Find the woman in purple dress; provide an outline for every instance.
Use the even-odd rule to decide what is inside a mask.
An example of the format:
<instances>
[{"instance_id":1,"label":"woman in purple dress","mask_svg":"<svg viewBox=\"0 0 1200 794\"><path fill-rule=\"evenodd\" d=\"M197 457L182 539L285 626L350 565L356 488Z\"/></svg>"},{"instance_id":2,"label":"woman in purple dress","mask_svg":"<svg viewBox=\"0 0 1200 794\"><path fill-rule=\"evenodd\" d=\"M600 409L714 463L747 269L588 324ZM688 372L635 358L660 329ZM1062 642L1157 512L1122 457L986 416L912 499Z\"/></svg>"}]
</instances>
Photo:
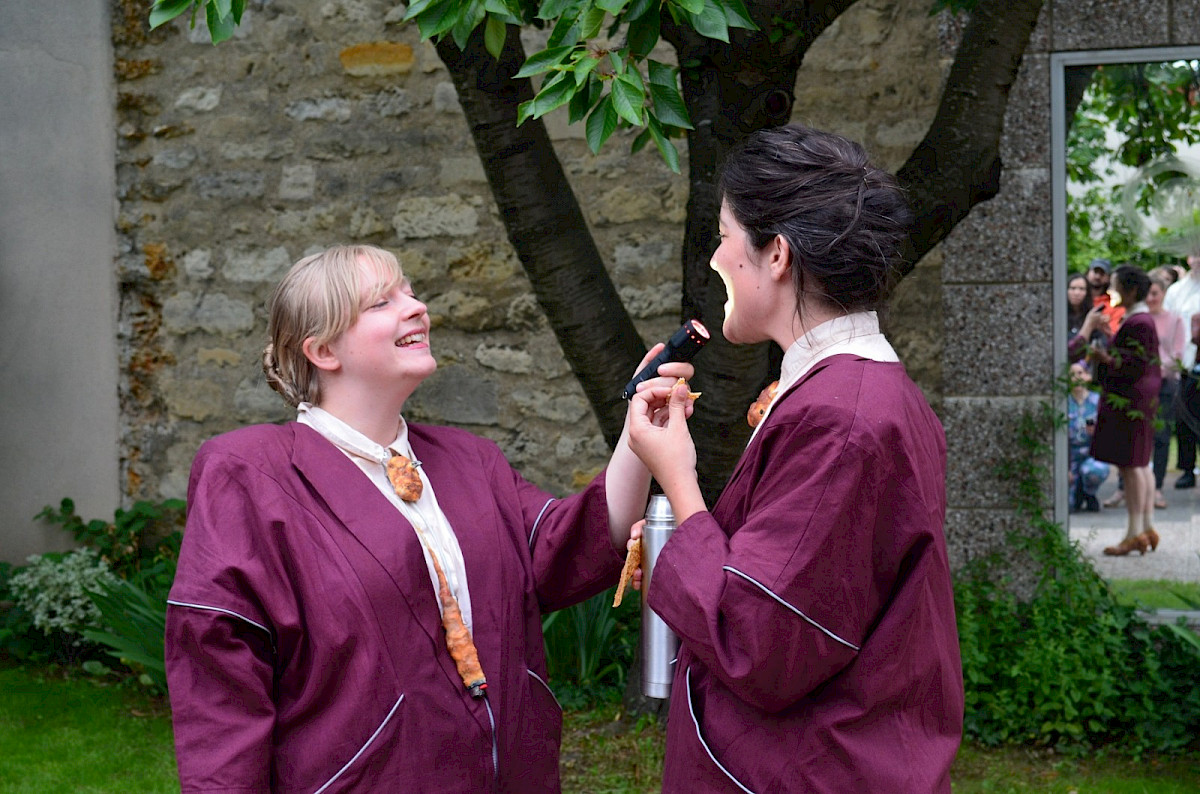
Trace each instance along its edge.
<instances>
[{"instance_id":1,"label":"woman in purple dress","mask_svg":"<svg viewBox=\"0 0 1200 794\"><path fill-rule=\"evenodd\" d=\"M687 429L684 387L653 388L635 398L629 439L669 498L679 524L657 559L648 600L682 641L672 688L663 787L666 792L950 792L949 768L962 737L963 687L950 574L944 537L946 445L941 425L881 332L877 317L911 214L892 176L870 164L862 147L844 138L795 125L754 133L728 157L721 179L720 244L710 263L727 286L723 335L735 344L775 341L785 350L780 382L718 502L709 509L697 484L694 447ZM670 394L670 418L664 427L650 422L651 400Z\"/></svg>"},{"instance_id":2,"label":"woman in purple dress","mask_svg":"<svg viewBox=\"0 0 1200 794\"><path fill-rule=\"evenodd\" d=\"M1157 547L1159 537L1153 526L1155 480L1150 464L1154 443L1154 427L1162 376L1159 358L1160 345L1155 322L1145 302L1151 283L1149 276L1137 267L1123 265L1114 271L1111 288L1128 308L1107 350L1091 349L1087 355L1096 365L1095 381L1101 389L1101 398L1091 450L1092 458L1117 465L1122 480L1128 517L1126 535L1119 544L1103 549L1106 555L1123 556L1135 550L1142 554ZM1079 333L1068 345L1068 355L1071 359L1088 348L1086 339L1106 321L1099 308L1089 312Z\"/></svg>"},{"instance_id":3,"label":"woman in purple dress","mask_svg":"<svg viewBox=\"0 0 1200 794\"><path fill-rule=\"evenodd\" d=\"M606 470L577 495L558 500L520 477L495 444L459 429L407 423L401 413L408 396L435 370L428 315L391 253L369 246L334 247L296 262L272 296L265 367L268 380L298 412L297 422L247 427L213 438L200 448L191 471L187 526L167 612L166 663L182 792L501 792L547 794L557 793L561 710L548 685L540 615L582 600L616 582L630 529L645 507L650 475L621 439ZM662 365L660 387L692 374L690 364Z\"/></svg>"}]
</instances>

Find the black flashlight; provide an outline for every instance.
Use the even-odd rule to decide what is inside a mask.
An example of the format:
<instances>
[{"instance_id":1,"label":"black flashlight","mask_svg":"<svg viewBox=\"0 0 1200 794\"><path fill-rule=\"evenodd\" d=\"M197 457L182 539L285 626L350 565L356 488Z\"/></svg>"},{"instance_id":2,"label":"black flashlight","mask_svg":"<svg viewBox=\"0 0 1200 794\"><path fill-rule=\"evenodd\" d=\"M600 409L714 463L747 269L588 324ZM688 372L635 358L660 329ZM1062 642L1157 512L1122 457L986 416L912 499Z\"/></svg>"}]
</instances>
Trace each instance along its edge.
<instances>
[{"instance_id":1,"label":"black flashlight","mask_svg":"<svg viewBox=\"0 0 1200 794\"><path fill-rule=\"evenodd\" d=\"M697 320L693 319L684 323L682 327L671 336L663 350L642 369L635 376L625 387L622 393L622 399L630 400L636 391L637 384L656 376L658 368L662 364L673 361L684 362L691 360L695 355L710 339L709 331Z\"/></svg>"}]
</instances>

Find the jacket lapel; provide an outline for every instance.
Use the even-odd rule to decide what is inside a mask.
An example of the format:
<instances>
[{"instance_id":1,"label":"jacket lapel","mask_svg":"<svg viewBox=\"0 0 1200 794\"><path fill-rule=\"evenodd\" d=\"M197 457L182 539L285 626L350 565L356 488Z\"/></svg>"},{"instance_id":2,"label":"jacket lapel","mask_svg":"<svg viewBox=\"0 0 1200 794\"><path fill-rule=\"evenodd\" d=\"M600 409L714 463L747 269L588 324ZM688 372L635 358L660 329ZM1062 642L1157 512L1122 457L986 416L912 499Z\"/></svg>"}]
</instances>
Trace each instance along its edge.
<instances>
[{"instance_id":1,"label":"jacket lapel","mask_svg":"<svg viewBox=\"0 0 1200 794\"><path fill-rule=\"evenodd\" d=\"M345 553L372 599L372 605L391 656L398 659L411 652L409 641L396 628L409 622L399 617L407 612L439 649L445 646L437 603L419 540L411 526L380 491L347 456L313 429L297 423L292 463L328 507L331 515L346 531L345 535L333 531L334 539ZM457 687L462 686L448 653L438 653L438 664Z\"/></svg>"}]
</instances>

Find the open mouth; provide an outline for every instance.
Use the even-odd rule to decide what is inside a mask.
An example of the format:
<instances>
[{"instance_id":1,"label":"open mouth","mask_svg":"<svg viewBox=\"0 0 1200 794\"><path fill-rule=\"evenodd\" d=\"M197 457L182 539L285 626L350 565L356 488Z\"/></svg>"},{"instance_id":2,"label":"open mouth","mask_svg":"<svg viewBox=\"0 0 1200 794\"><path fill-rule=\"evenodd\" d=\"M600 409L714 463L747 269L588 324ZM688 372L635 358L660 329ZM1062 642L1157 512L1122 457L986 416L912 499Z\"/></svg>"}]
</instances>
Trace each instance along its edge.
<instances>
[{"instance_id":1,"label":"open mouth","mask_svg":"<svg viewBox=\"0 0 1200 794\"><path fill-rule=\"evenodd\" d=\"M734 300L734 292L729 277L712 261L710 266L719 276L724 284L727 296L727 299L723 306L725 318L728 319L732 313Z\"/></svg>"},{"instance_id":2,"label":"open mouth","mask_svg":"<svg viewBox=\"0 0 1200 794\"><path fill-rule=\"evenodd\" d=\"M423 332L417 332L406 335L396 342L396 347L407 347L419 344L424 344L427 340L427 334Z\"/></svg>"}]
</instances>

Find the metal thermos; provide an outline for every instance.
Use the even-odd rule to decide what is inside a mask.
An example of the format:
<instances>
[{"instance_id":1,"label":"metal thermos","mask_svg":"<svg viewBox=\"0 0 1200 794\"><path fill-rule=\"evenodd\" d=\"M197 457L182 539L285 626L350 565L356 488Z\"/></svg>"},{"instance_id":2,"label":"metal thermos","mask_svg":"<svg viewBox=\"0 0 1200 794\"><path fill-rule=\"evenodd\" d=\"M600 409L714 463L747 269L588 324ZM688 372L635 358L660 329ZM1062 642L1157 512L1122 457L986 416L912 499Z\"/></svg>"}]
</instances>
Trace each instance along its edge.
<instances>
[{"instance_id":1,"label":"metal thermos","mask_svg":"<svg viewBox=\"0 0 1200 794\"><path fill-rule=\"evenodd\" d=\"M670 695L679 639L660 617L651 610L647 603L653 577L653 571L660 552L675 529L674 515L666 495L657 494L650 497L642 539L642 594L641 629L642 684L643 694L648 697L667 699Z\"/></svg>"}]
</instances>

